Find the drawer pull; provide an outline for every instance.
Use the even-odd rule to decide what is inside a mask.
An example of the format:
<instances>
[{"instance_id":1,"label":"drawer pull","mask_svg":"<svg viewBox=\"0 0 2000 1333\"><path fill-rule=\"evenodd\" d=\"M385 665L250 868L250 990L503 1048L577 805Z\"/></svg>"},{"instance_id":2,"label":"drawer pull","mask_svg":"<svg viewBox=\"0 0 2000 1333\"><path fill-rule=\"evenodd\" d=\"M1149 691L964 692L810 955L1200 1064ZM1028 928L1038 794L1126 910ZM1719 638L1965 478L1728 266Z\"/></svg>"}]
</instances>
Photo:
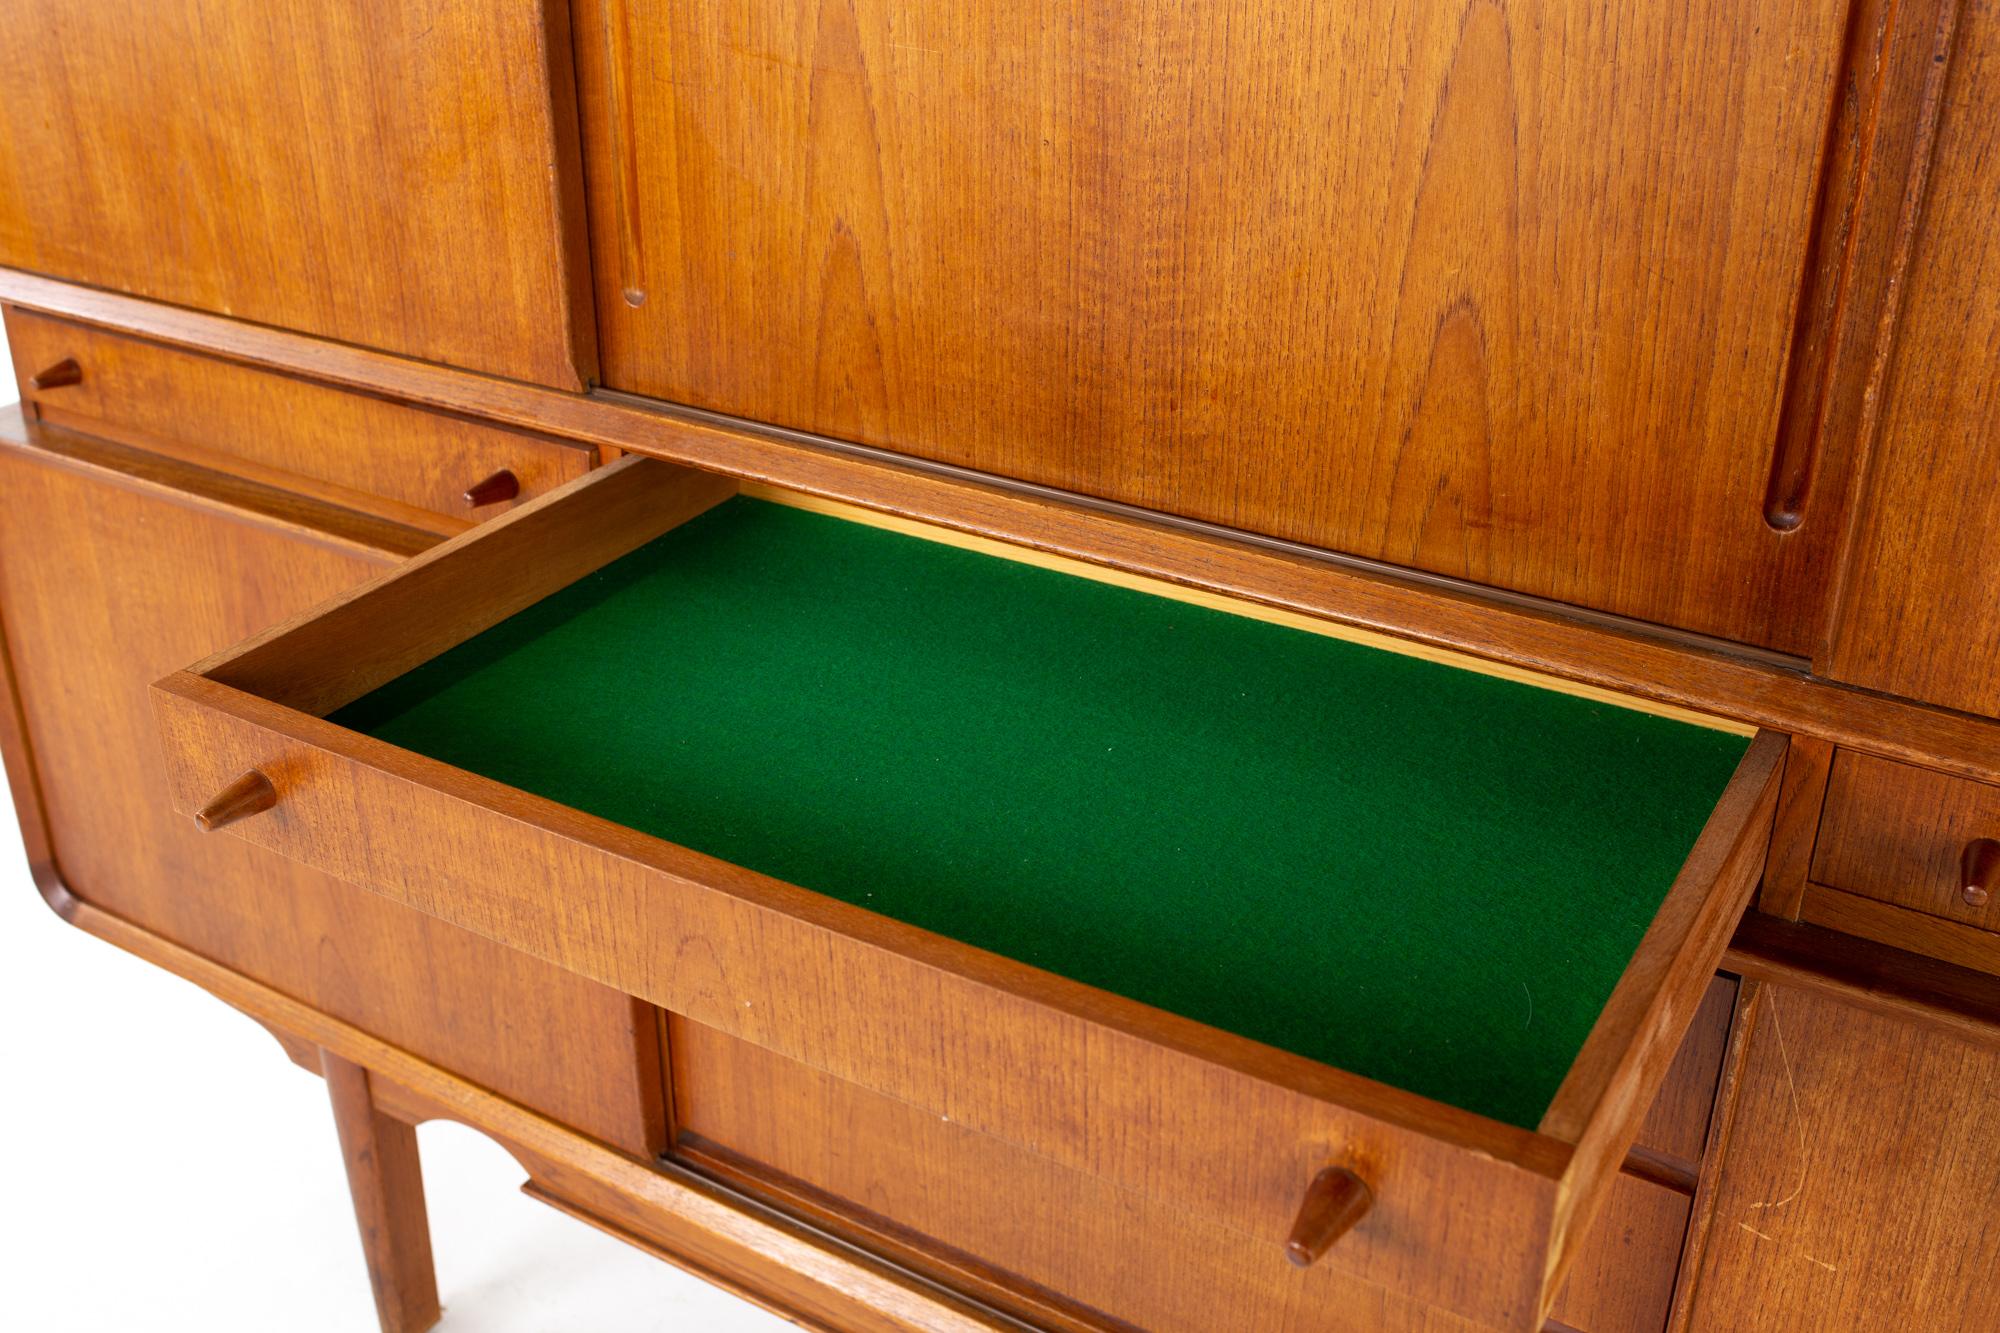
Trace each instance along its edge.
<instances>
[{"instance_id":1,"label":"drawer pull","mask_svg":"<svg viewBox=\"0 0 2000 1333\"><path fill-rule=\"evenodd\" d=\"M194 816L197 825L204 831L212 831L274 807L277 800L276 791L267 776L258 770L252 769L239 776L207 803Z\"/></svg>"},{"instance_id":2,"label":"drawer pull","mask_svg":"<svg viewBox=\"0 0 2000 1333\"><path fill-rule=\"evenodd\" d=\"M1286 1257L1299 1268L1309 1267L1367 1214L1373 1203L1372 1192L1364 1181L1352 1171L1343 1168L1329 1167L1319 1172L1310 1184L1285 1246Z\"/></svg>"},{"instance_id":3,"label":"drawer pull","mask_svg":"<svg viewBox=\"0 0 2000 1333\"><path fill-rule=\"evenodd\" d=\"M65 358L30 376L31 386L39 391L74 385L80 382L83 376L81 366L75 358Z\"/></svg>"},{"instance_id":4,"label":"drawer pull","mask_svg":"<svg viewBox=\"0 0 2000 1333\"><path fill-rule=\"evenodd\" d=\"M1995 888L2000 886L2000 842L1990 838L1978 838L1968 843L1962 857L1961 898L1966 905L1976 907L1986 906Z\"/></svg>"},{"instance_id":5,"label":"drawer pull","mask_svg":"<svg viewBox=\"0 0 2000 1333\"><path fill-rule=\"evenodd\" d=\"M517 477L511 470L502 469L475 483L464 492L464 499L468 506L476 508L515 499L520 489Z\"/></svg>"}]
</instances>

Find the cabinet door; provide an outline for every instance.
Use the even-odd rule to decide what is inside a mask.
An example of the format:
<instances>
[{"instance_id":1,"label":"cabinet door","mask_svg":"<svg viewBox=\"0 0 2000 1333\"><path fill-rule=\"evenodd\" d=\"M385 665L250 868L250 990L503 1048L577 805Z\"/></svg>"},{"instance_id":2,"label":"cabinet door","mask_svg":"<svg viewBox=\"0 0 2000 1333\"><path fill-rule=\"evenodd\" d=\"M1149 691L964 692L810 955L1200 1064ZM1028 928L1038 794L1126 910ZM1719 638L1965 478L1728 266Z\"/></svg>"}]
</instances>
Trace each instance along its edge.
<instances>
[{"instance_id":1,"label":"cabinet door","mask_svg":"<svg viewBox=\"0 0 2000 1333\"><path fill-rule=\"evenodd\" d=\"M650 1154L664 1131L653 1011L617 993L230 837L202 834L168 802L147 686L164 673L336 594L391 562L361 546L158 485L173 469L161 463L142 481L24 444L16 413L0 439L0 618L54 862L76 896L625 1150Z\"/></svg>"},{"instance_id":2,"label":"cabinet door","mask_svg":"<svg viewBox=\"0 0 2000 1333\"><path fill-rule=\"evenodd\" d=\"M1832 645L1829 674L1857 684L2000 717L2000 351L2000 106L2000 2L1971 0L1960 11L1924 211L1911 255L1901 330L1881 393L1880 425L1846 597Z\"/></svg>"},{"instance_id":3,"label":"cabinet door","mask_svg":"<svg viewBox=\"0 0 2000 1333\"><path fill-rule=\"evenodd\" d=\"M1972 1330L2000 1327L2000 1067L2000 1050L1871 1013L1803 991L1768 991L1742 1076L1735 1125L1716 1191L1714 1217L1694 1292L1693 1330L1756 1329L1766 1333L1893 1329Z\"/></svg>"},{"instance_id":4,"label":"cabinet door","mask_svg":"<svg viewBox=\"0 0 2000 1333\"><path fill-rule=\"evenodd\" d=\"M1690 629L1797 649L1819 592L1800 548L1765 525L1762 506L1847 7L1824 0L1623 4L1601 14L1553 4L1061 5L1015 0L753 0L739 5L612 0L578 10L578 49L604 378L615 387Z\"/></svg>"},{"instance_id":5,"label":"cabinet door","mask_svg":"<svg viewBox=\"0 0 2000 1333\"><path fill-rule=\"evenodd\" d=\"M579 201L562 197L578 188L566 4L521 0L460 4L447 0L17 0L0 26L0 264L557 387L576 387L591 373ZM580 312L582 346L573 335L572 311Z\"/></svg>"}]
</instances>

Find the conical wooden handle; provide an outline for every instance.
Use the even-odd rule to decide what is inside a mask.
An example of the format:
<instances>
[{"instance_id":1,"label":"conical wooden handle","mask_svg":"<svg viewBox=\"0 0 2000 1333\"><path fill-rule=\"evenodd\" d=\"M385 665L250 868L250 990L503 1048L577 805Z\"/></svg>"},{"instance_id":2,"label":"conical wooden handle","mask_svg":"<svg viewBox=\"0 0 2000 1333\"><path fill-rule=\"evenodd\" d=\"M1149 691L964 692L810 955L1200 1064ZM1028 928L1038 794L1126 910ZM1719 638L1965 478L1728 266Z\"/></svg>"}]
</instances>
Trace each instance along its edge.
<instances>
[{"instance_id":1,"label":"conical wooden handle","mask_svg":"<svg viewBox=\"0 0 2000 1333\"><path fill-rule=\"evenodd\" d=\"M518 495L520 489L518 479L510 470L502 469L475 483L464 492L464 499L468 506L476 508L513 499Z\"/></svg>"},{"instance_id":2,"label":"conical wooden handle","mask_svg":"<svg viewBox=\"0 0 2000 1333\"><path fill-rule=\"evenodd\" d=\"M229 824L273 808L278 800L275 788L266 775L253 768L239 776L207 803L194 817L197 824L203 831L213 831Z\"/></svg>"},{"instance_id":3,"label":"conical wooden handle","mask_svg":"<svg viewBox=\"0 0 2000 1333\"><path fill-rule=\"evenodd\" d=\"M1968 843L1962 855L1961 899L1966 905L1977 907L1987 905L1996 889L2000 887L2000 842L1990 838L1977 838Z\"/></svg>"},{"instance_id":4,"label":"conical wooden handle","mask_svg":"<svg viewBox=\"0 0 2000 1333\"><path fill-rule=\"evenodd\" d=\"M75 358L65 358L31 375L30 380L32 387L38 390L45 390L73 385L82 381L82 369Z\"/></svg>"},{"instance_id":5,"label":"conical wooden handle","mask_svg":"<svg viewBox=\"0 0 2000 1333\"><path fill-rule=\"evenodd\" d=\"M1299 1268L1309 1267L1367 1214L1373 1203L1372 1191L1360 1177L1346 1168L1330 1167L1319 1172L1310 1184L1285 1246L1286 1257Z\"/></svg>"}]
</instances>

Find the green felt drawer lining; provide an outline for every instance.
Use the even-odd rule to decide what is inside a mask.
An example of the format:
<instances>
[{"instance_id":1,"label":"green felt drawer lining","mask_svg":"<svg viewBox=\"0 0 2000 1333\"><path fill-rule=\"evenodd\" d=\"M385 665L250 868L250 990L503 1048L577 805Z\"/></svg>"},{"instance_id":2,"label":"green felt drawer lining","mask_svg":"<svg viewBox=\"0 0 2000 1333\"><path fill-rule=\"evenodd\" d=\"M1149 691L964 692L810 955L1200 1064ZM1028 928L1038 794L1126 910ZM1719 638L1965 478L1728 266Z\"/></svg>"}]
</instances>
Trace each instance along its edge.
<instances>
[{"instance_id":1,"label":"green felt drawer lining","mask_svg":"<svg viewBox=\"0 0 2000 1333\"><path fill-rule=\"evenodd\" d=\"M1747 745L1744 738L755 499L734 499L338 712L333 720L412 750L794 883L1182 1015L1526 1128L1538 1123Z\"/></svg>"}]
</instances>

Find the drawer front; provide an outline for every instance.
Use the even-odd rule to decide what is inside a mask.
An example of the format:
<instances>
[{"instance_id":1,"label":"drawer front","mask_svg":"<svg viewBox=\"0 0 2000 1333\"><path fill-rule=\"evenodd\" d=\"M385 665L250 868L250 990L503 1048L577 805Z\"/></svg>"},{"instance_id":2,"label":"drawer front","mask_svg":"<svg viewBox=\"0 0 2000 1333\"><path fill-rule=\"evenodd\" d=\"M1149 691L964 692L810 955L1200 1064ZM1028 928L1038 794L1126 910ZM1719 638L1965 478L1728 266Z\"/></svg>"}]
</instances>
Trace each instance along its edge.
<instances>
[{"instance_id":1,"label":"drawer front","mask_svg":"<svg viewBox=\"0 0 2000 1333\"><path fill-rule=\"evenodd\" d=\"M669 1040L680 1156L696 1166L911 1267L1045 1327L1091 1326L1100 1317L1153 1330L1208 1330L1225 1327L1315 1330L1460 1328L1457 1319L1329 1270L1297 1270L1245 1238L1165 1209L918 1109L868 1092L701 1025L672 1017ZM1621 1172L1578 1254L1552 1317L1585 1333L1637 1333L1665 1328L1691 1206L1688 1194Z\"/></svg>"},{"instance_id":2,"label":"drawer front","mask_svg":"<svg viewBox=\"0 0 2000 1333\"><path fill-rule=\"evenodd\" d=\"M1203 1333L1222 1328L1281 1328L1320 1333L1366 1328L1381 1333L1469 1333L1478 1326L1324 1263L1300 1270L1257 1239L1130 1192L919 1108L837 1079L716 1030L674 1018L669 1027L681 1156L696 1166L1023 1318L1041 1328L1136 1327L1166 1333Z\"/></svg>"},{"instance_id":3,"label":"drawer front","mask_svg":"<svg viewBox=\"0 0 2000 1333\"><path fill-rule=\"evenodd\" d=\"M1834 758L1803 908L1806 919L1873 933L1904 919L1912 932L1902 943L1926 953L1950 949L1948 960L1994 968L2000 962L2000 865L1995 865L1993 886L1968 894L1965 873L1981 839L2000 843L2000 788L1857 753L1842 751ZM1852 897L1937 921L1932 931L1891 913L1874 913ZM2000 863L2000 848L1987 858Z\"/></svg>"},{"instance_id":4,"label":"drawer front","mask_svg":"<svg viewBox=\"0 0 2000 1333\"><path fill-rule=\"evenodd\" d=\"M1525 1131L1184 1019L752 872L329 723L325 714L625 555L731 494L723 480L633 457L434 550L351 596L157 684L154 703L179 808L193 815L254 771L276 796L268 810L213 807L208 816L242 837L835 1077L1244 1237L1281 1262L1309 1184L1330 1166L1363 1176L1373 1208L1319 1262L1412 1302L1506 1328L1536 1324L1634 1139L1760 870L1783 743L1767 736L1752 743L1538 1129Z\"/></svg>"},{"instance_id":5,"label":"drawer front","mask_svg":"<svg viewBox=\"0 0 2000 1333\"><path fill-rule=\"evenodd\" d=\"M594 463L594 450L533 435L491 427L17 310L8 311L7 330L23 400L49 424L67 426L449 535L584 474Z\"/></svg>"}]
</instances>

